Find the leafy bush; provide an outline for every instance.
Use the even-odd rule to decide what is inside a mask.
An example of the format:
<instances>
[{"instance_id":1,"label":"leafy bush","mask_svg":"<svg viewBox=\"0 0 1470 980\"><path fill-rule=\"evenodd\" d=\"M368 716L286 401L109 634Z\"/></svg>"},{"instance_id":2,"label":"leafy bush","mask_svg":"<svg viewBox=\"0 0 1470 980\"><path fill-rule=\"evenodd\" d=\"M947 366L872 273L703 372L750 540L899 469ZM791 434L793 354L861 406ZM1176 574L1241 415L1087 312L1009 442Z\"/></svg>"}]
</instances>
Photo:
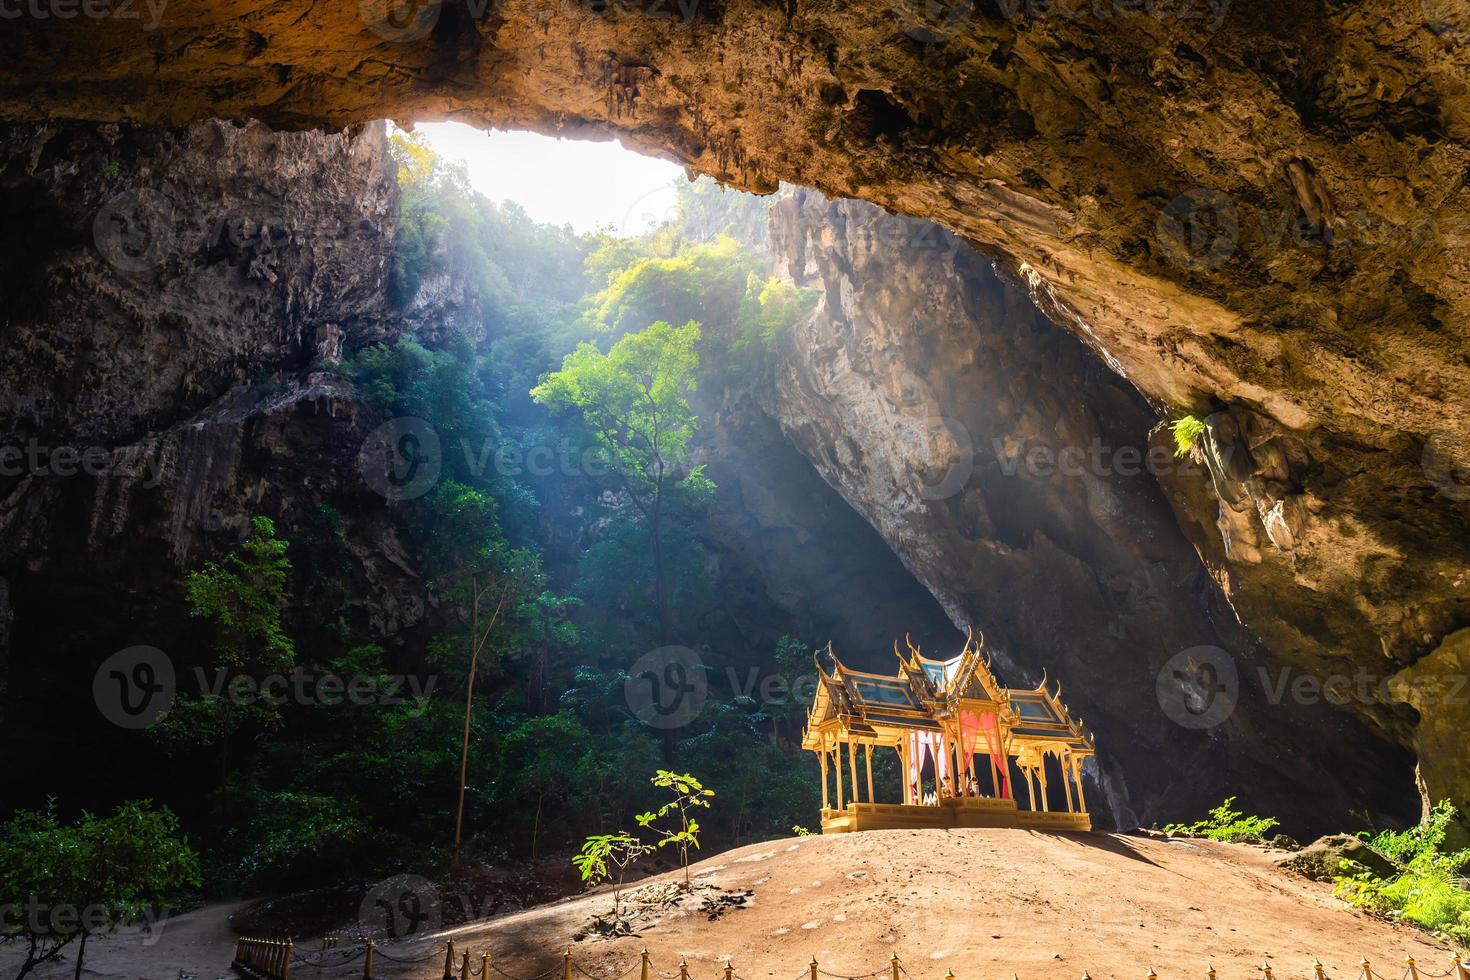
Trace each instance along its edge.
<instances>
[{"instance_id":1,"label":"leafy bush","mask_svg":"<svg viewBox=\"0 0 1470 980\"><path fill-rule=\"evenodd\" d=\"M1221 805L1211 809L1206 819L1190 824L1168 824L1162 830L1169 835L1201 837L1222 842L1263 842L1265 834L1278 825L1278 821L1273 817L1248 816L1231 808L1237 798L1233 796L1225 799Z\"/></svg>"},{"instance_id":2,"label":"leafy bush","mask_svg":"<svg viewBox=\"0 0 1470 980\"><path fill-rule=\"evenodd\" d=\"M1470 862L1470 849L1448 852L1443 850L1449 828L1458 814L1449 801L1440 801L1421 824L1404 831L1385 830L1366 838L1371 846L1404 866L1404 872L1390 879L1379 878L1352 862L1344 862L1344 875L1336 879L1335 893L1355 906L1432 929L1470 947L1470 895L1460 874Z\"/></svg>"},{"instance_id":3,"label":"leafy bush","mask_svg":"<svg viewBox=\"0 0 1470 980\"><path fill-rule=\"evenodd\" d=\"M1199 439L1205 432L1204 422L1193 415L1187 415L1169 424L1175 443L1175 457L1185 457L1193 452Z\"/></svg>"},{"instance_id":4,"label":"leafy bush","mask_svg":"<svg viewBox=\"0 0 1470 980\"><path fill-rule=\"evenodd\" d=\"M119 806L111 817L98 817L84 811L74 823L63 823L51 805L45 812L20 811L0 827L0 909L36 907L34 913L0 918L0 941L16 940L26 945L26 955L15 978L19 980L40 964L56 959L67 944L80 939L75 973L80 976L88 937L143 916L186 884L199 884L199 860L180 833L177 819L169 809L153 809L149 801L130 801Z\"/></svg>"}]
</instances>

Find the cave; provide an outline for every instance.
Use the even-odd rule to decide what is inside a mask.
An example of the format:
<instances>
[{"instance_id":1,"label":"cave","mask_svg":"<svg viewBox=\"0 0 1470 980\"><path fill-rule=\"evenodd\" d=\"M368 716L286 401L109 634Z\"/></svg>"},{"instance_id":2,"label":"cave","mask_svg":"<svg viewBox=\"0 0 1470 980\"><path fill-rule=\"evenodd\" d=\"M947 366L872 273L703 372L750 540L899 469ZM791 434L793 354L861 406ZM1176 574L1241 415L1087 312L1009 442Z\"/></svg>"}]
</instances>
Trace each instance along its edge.
<instances>
[{"instance_id":1,"label":"cave","mask_svg":"<svg viewBox=\"0 0 1470 980\"><path fill-rule=\"evenodd\" d=\"M722 593L699 627L741 638L727 665L758 667L781 633L803 630L865 669L885 670L904 632L939 655L981 630L1012 685L1061 681L1099 746L1086 783L1108 828L1167 824L1242 794L1302 839L1342 829L1354 813L1376 826L1409 824L1440 799L1470 808L1463 730L1470 656L1470 278L1464 186L1470 167L1470 21L1451 5L1307 2L1155 6L979 3L369 1L305 7L199 3L85 7L76 17L43 3L0 35L0 294L5 298L5 445L37 440L105 452L104 473L69 483L0 475L0 717L28 807L60 794L99 806L131 753L79 686L108 655L164 632L190 650L209 641L178 593L183 573L240 545L256 512L301 529L342 514L351 630L388 638L389 654L424 648L446 614L424 589L426 525L357 481L359 450L385 418L326 365L410 333L432 348L481 301L452 280L402 291L399 183L388 135L436 121L618 143L763 203L757 237L777 279L813 296L813 309L781 336L768 383L702 385L690 400L702 423L693 448L713 479L716 516L701 528ZM331 645L332 631L305 618L297 645ZM175 774L153 770L135 795L165 795ZM74 718L73 744L51 759L60 717Z\"/></svg>"}]
</instances>

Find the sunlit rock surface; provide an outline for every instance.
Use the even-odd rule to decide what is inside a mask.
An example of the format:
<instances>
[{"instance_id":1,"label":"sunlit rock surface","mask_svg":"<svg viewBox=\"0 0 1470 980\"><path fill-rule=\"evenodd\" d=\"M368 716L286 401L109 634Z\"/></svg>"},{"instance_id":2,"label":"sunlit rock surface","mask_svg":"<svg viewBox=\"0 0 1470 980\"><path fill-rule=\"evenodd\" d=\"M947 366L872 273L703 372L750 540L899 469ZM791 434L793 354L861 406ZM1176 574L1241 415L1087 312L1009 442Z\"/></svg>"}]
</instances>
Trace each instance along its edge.
<instances>
[{"instance_id":1,"label":"sunlit rock surface","mask_svg":"<svg viewBox=\"0 0 1470 980\"><path fill-rule=\"evenodd\" d=\"M1101 788L1117 820L1148 824L1171 813L1202 811L1224 787L1249 787L1252 804L1320 829L1323 812L1367 804L1394 812L1413 807L1408 762L1360 717L1276 694L1275 680L1289 663L1241 626L1181 530L1157 478L1204 482L1205 466L1148 443L1156 418L1144 400L1093 351L1043 316L1016 285L1002 282L986 259L934 225L887 214L871 205L798 191L773 209L772 238L787 275L822 292L822 306L785 341L775 403L782 425L833 486L876 527L957 622L981 629L1016 683L1063 677L1068 704L1098 733ZM1218 666L1226 691L1202 690L1195 664ZM1351 768L1324 764L1349 744L1356 762Z\"/></svg>"}]
</instances>

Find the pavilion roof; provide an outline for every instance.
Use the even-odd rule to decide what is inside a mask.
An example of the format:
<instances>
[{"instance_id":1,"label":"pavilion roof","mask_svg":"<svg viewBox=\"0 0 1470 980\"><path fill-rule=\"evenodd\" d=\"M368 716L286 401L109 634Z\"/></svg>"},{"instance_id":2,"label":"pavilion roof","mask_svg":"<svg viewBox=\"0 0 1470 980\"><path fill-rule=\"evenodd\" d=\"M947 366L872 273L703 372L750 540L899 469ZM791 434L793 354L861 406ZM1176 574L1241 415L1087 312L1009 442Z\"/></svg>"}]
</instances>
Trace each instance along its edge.
<instances>
[{"instance_id":1,"label":"pavilion roof","mask_svg":"<svg viewBox=\"0 0 1470 980\"><path fill-rule=\"evenodd\" d=\"M927 657L905 636L906 655L893 646L900 665L896 675L888 676L847 667L833 652L830 644L814 655L820 683L808 718L808 734L823 723L841 717L845 729L853 736L872 731L871 724L928 729L939 727L937 720L969 702L989 702L1003 718L1012 737L1029 742L1061 742L1076 751L1091 752L1094 744L1079 720L1074 719L1060 699L1060 684L1054 692L1048 690L1046 678L1035 690L1009 690L996 681L983 638L970 631L960 654L944 661ZM822 652L830 659L830 669L822 665Z\"/></svg>"}]
</instances>

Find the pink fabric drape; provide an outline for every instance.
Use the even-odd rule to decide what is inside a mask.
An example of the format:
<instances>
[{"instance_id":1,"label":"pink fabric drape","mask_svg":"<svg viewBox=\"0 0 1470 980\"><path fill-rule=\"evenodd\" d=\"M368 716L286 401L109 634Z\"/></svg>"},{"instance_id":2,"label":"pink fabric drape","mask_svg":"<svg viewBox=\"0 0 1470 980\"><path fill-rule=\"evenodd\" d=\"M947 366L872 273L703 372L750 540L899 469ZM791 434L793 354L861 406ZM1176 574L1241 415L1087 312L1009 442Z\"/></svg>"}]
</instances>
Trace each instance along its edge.
<instances>
[{"instance_id":1,"label":"pink fabric drape","mask_svg":"<svg viewBox=\"0 0 1470 980\"><path fill-rule=\"evenodd\" d=\"M984 738L987 752L994 762L994 771L999 778L997 789L1000 798L1008 798L1006 767L1001 743L997 716L994 711L982 712L966 708L960 715L962 765L968 775L972 757L978 750L980 736Z\"/></svg>"}]
</instances>

